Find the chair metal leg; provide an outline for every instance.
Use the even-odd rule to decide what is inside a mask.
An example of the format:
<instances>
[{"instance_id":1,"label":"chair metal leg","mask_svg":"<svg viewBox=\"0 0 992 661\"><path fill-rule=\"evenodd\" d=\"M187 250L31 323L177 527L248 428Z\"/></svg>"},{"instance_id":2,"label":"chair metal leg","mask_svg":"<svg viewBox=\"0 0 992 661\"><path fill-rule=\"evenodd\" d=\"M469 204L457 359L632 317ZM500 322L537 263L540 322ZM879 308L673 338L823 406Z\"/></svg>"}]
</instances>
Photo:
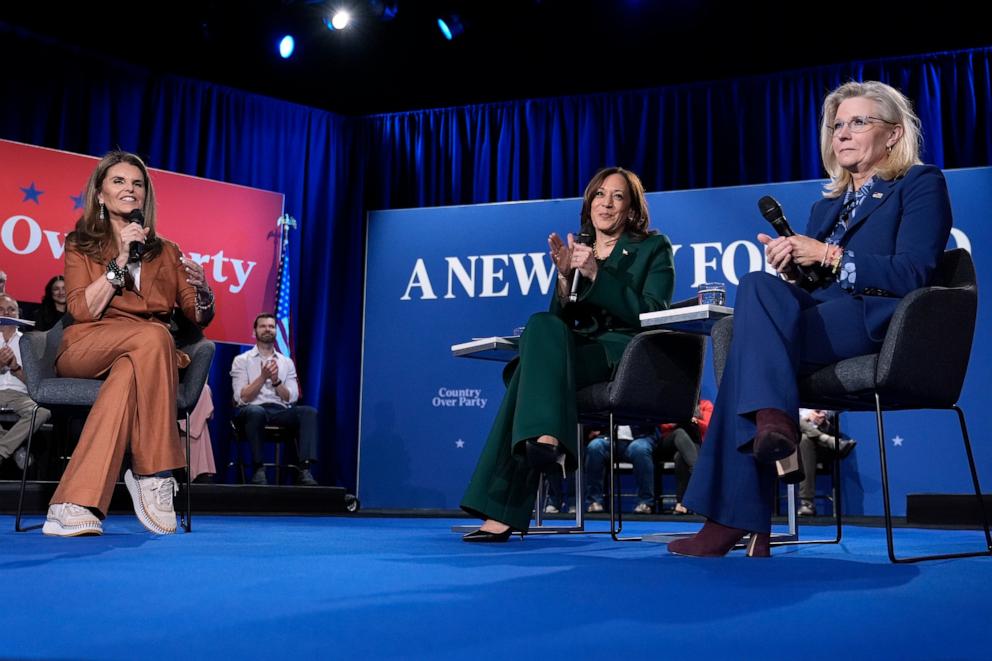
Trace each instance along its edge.
<instances>
[{"instance_id":1,"label":"chair metal leg","mask_svg":"<svg viewBox=\"0 0 992 661\"><path fill-rule=\"evenodd\" d=\"M778 542L771 542L772 546L832 544L840 543L842 536L841 492L840 458L836 451L834 453L832 483L833 514L836 528L835 539L824 539L804 540L798 539L798 523L793 528L793 519L790 517L790 536L795 536L794 540ZM834 413L833 427L835 431L835 448L839 447L840 439L839 413ZM790 513L793 518L795 514L794 507ZM791 489L795 489L797 485L791 485ZM790 509L795 502L790 501Z\"/></svg>"},{"instance_id":2,"label":"chair metal leg","mask_svg":"<svg viewBox=\"0 0 992 661\"><path fill-rule=\"evenodd\" d=\"M641 541L642 537L638 536L630 537L619 537L623 527L622 516L622 502L618 487L616 455L615 451L618 432L612 411L609 418L610 430L610 440L609 444L610 452L609 458L610 472L610 533L613 541Z\"/></svg>"},{"instance_id":3,"label":"chair metal leg","mask_svg":"<svg viewBox=\"0 0 992 661\"><path fill-rule=\"evenodd\" d=\"M191 459L191 429L190 412L186 411L186 420L185 435L186 457L186 508L183 526L186 532L191 532Z\"/></svg>"},{"instance_id":4,"label":"chair metal leg","mask_svg":"<svg viewBox=\"0 0 992 661\"><path fill-rule=\"evenodd\" d=\"M972 481L982 514L987 548L983 551L918 556L903 558L896 557L894 548L889 486L883 417L880 396L875 392L877 426L879 443L887 545L889 559L893 563L910 563L929 560L949 559L992 555L992 535L990 535L989 521L985 509L963 411L956 405L951 407L958 415L964 445L972 477Z\"/></svg>"},{"instance_id":5,"label":"chair metal leg","mask_svg":"<svg viewBox=\"0 0 992 661\"><path fill-rule=\"evenodd\" d=\"M40 406L36 403L32 410L30 427L26 445L26 459L24 468L22 474L19 492L17 509L15 519L15 532L21 532L33 529L40 526L22 527L21 523L22 519L24 495L25 495L27 473L30 463L31 450L34 432L37 413Z\"/></svg>"},{"instance_id":6,"label":"chair metal leg","mask_svg":"<svg viewBox=\"0 0 992 661\"><path fill-rule=\"evenodd\" d=\"M963 410L959 406L955 405L951 408L957 413L958 417L974 489L980 512L981 512L987 546L990 552L992 552L992 532L990 532L990 524L987 510L985 506L980 485L969 436L967 429L965 417Z\"/></svg>"},{"instance_id":7,"label":"chair metal leg","mask_svg":"<svg viewBox=\"0 0 992 661\"><path fill-rule=\"evenodd\" d=\"M534 522L537 527L541 527L543 524L543 519L546 496L546 485L543 473L539 475L538 481L537 492L535 500L535 511Z\"/></svg>"}]
</instances>

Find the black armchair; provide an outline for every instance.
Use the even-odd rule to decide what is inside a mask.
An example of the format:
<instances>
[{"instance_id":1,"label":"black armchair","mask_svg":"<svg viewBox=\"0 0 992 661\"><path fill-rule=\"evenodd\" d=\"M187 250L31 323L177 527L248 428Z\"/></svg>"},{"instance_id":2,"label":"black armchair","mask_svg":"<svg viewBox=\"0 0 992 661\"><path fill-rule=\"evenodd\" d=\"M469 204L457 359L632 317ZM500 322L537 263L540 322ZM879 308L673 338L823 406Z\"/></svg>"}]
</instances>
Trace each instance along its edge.
<instances>
[{"instance_id":1,"label":"black armchair","mask_svg":"<svg viewBox=\"0 0 992 661\"><path fill-rule=\"evenodd\" d=\"M698 401L705 354L705 336L662 330L642 332L633 338L627 347L612 380L588 386L576 393L580 422L607 425L610 431L610 533L616 541L633 541L641 538L618 538L622 528L622 512L618 504L619 497L616 481L617 464L615 454L617 426L623 424L657 424L669 422L685 422L691 419ZM578 512L583 503L576 503Z\"/></svg>"}]
</instances>

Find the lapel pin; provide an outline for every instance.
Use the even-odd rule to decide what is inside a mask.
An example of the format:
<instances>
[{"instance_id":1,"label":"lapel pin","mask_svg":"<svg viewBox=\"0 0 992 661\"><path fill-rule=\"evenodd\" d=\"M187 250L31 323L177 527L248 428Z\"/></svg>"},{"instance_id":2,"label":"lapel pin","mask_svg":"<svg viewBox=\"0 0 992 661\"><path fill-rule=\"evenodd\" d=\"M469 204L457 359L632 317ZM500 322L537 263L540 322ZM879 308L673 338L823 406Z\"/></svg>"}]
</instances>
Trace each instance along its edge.
<instances>
[{"instance_id":1,"label":"lapel pin","mask_svg":"<svg viewBox=\"0 0 992 661\"><path fill-rule=\"evenodd\" d=\"M629 253L627 249L622 249L622 255L627 256L629 255Z\"/></svg>"},{"instance_id":2,"label":"lapel pin","mask_svg":"<svg viewBox=\"0 0 992 661\"><path fill-rule=\"evenodd\" d=\"M876 192L872 194L872 197L875 199L880 199L883 197L883 193L879 192Z\"/></svg>"}]
</instances>

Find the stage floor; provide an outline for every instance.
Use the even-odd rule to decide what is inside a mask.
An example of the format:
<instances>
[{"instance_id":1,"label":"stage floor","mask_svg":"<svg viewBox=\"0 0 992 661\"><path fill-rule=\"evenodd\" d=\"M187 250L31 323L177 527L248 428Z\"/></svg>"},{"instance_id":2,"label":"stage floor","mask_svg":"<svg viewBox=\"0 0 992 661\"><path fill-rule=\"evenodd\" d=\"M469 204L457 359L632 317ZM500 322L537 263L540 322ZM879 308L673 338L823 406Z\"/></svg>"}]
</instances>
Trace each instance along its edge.
<instances>
[{"instance_id":1,"label":"stage floor","mask_svg":"<svg viewBox=\"0 0 992 661\"><path fill-rule=\"evenodd\" d=\"M884 529L848 525L842 545L775 548L771 560L747 559L739 550L724 560L671 557L658 544L613 542L607 535L533 536L495 545L462 544L450 528L467 520L410 518L196 516L192 533L159 538L146 533L133 516L115 515L106 520L104 537L69 539L44 537L39 530L14 534L12 516L0 516L0 608L4 630L0 642L1 658L129 659L147 655L159 658L482 659L555 658L912 659L987 659L992 648L988 603L992 588L992 557L892 566L886 556ZM899 553L972 550L985 545L981 532L901 529L895 532ZM625 522L625 534L695 529L698 522ZM804 526L804 535L827 537L830 527ZM595 521L591 529L605 530L605 522Z\"/></svg>"}]
</instances>

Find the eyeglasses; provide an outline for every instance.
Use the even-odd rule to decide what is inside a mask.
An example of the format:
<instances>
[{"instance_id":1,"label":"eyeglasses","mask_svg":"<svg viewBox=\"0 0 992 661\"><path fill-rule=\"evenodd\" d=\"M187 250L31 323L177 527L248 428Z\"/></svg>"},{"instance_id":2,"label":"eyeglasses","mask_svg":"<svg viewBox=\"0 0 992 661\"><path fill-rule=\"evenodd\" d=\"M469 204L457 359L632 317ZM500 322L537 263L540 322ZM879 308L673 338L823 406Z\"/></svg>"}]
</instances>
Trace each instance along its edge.
<instances>
[{"instance_id":1,"label":"eyeglasses","mask_svg":"<svg viewBox=\"0 0 992 661\"><path fill-rule=\"evenodd\" d=\"M879 122L895 125L896 123L878 117L870 116L855 116L846 122L842 121L835 121L830 128L831 133L835 134L847 126L852 133L862 133L868 131L874 123Z\"/></svg>"}]
</instances>

